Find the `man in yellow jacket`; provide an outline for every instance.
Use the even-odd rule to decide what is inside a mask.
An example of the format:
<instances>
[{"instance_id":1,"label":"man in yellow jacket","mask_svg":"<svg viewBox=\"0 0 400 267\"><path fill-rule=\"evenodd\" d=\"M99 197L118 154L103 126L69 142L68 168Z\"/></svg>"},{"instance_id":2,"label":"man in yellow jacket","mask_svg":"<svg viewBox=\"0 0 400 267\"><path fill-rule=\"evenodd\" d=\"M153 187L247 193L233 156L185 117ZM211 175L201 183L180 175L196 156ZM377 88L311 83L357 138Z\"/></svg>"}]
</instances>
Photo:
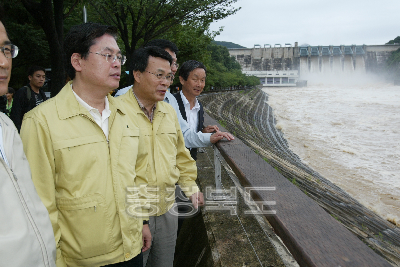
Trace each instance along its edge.
<instances>
[{"instance_id":1,"label":"man in yellow jacket","mask_svg":"<svg viewBox=\"0 0 400 267\"><path fill-rule=\"evenodd\" d=\"M146 184L147 150L140 146L145 143L140 139L139 128L133 117L127 115L129 110L117 99L112 97L107 93L119 86L121 67L125 62L125 57L121 53L116 41L117 32L115 27L91 23L86 23L71 28L65 40L65 47L68 60L68 74L72 81L66 84L59 94L27 113L24 118L21 133L25 151L32 170L32 178L39 194L50 215L57 246L57 266L106 266L118 263L112 266L142 266L142 251L150 247L151 238L148 225L143 225L143 218L131 217L128 212L127 196L128 188ZM142 227L144 241L142 241Z\"/></svg>"},{"instance_id":2,"label":"man in yellow jacket","mask_svg":"<svg viewBox=\"0 0 400 267\"><path fill-rule=\"evenodd\" d=\"M131 90L119 98L131 108L131 114L136 117L140 130L140 135L144 135L145 144L148 149L149 156L150 172L148 176L148 193L151 197L146 198L153 203L149 203L150 228L153 239L151 248L144 253L144 266L172 267L174 256L178 223L177 211L174 207L175 197L175 184L178 183L184 192L191 200L195 209L204 203L203 195L199 190L195 182L197 175L197 170L195 162L191 157L189 152L185 147L184 139L179 124L177 115L173 107L163 101L168 87L173 78L171 68L172 58L169 53L158 47L139 48L134 52L132 60L134 64L133 68L134 84Z\"/></svg>"}]
</instances>

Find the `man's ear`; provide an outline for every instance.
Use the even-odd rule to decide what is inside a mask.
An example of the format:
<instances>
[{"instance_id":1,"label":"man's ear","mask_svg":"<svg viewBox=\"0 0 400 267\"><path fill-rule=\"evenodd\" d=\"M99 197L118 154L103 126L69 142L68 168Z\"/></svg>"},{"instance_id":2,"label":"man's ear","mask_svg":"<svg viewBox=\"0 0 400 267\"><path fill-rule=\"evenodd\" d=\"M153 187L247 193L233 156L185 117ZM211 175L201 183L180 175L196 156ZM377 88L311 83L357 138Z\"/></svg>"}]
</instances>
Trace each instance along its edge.
<instances>
[{"instance_id":1,"label":"man's ear","mask_svg":"<svg viewBox=\"0 0 400 267\"><path fill-rule=\"evenodd\" d=\"M143 75L140 71L136 70L138 71L133 71L133 76L135 80L135 82L139 83L141 82L142 76Z\"/></svg>"},{"instance_id":2,"label":"man's ear","mask_svg":"<svg viewBox=\"0 0 400 267\"><path fill-rule=\"evenodd\" d=\"M29 75L28 77L29 81L31 81L33 77L34 76Z\"/></svg>"},{"instance_id":3,"label":"man's ear","mask_svg":"<svg viewBox=\"0 0 400 267\"><path fill-rule=\"evenodd\" d=\"M184 80L182 76L179 76L180 83L182 84L182 88L183 87L186 81Z\"/></svg>"},{"instance_id":4,"label":"man's ear","mask_svg":"<svg viewBox=\"0 0 400 267\"><path fill-rule=\"evenodd\" d=\"M79 53L73 53L71 57L71 64L75 70L76 72L77 70L77 72L82 70L82 68L81 64L83 59Z\"/></svg>"}]
</instances>

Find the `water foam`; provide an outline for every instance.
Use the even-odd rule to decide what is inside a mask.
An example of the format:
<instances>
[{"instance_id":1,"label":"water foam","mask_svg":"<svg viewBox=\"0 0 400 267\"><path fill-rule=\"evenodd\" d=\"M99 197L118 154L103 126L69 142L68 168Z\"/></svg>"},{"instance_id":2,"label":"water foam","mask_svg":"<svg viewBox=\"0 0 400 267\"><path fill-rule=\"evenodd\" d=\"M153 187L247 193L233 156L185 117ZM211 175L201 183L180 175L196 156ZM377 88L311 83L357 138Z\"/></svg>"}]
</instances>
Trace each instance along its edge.
<instances>
[{"instance_id":1,"label":"water foam","mask_svg":"<svg viewBox=\"0 0 400 267\"><path fill-rule=\"evenodd\" d=\"M268 104L273 108L277 121L277 125L285 135L291 149L307 164L325 177L345 190L362 203L386 219L400 225L400 152L400 115L398 111L400 107L400 88L387 83L379 82L373 76L374 81L368 84L368 79L348 84L329 84L330 81L312 81L307 88L263 88L269 95Z\"/></svg>"}]
</instances>

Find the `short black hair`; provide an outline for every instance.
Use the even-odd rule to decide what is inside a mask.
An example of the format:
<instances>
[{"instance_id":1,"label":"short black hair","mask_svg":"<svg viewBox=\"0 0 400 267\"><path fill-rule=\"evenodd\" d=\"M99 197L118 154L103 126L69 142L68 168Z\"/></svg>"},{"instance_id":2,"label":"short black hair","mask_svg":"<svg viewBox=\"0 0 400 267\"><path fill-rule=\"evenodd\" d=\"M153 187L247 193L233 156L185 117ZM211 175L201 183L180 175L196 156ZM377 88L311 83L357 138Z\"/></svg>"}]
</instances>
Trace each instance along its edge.
<instances>
[{"instance_id":1,"label":"short black hair","mask_svg":"<svg viewBox=\"0 0 400 267\"><path fill-rule=\"evenodd\" d=\"M28 69L27 74L29 76L33 76L33 74L37 71L41 71L45 72L45 68L42 67L37 65L33 65Z\"/></svg>"},{"instance_id":2,"label":"short black hair","mask_svg":"<svg viewBox=\"0 0 400 267\"><path fill-rule=\"evenodd\" d=\"M168 40L164 39L154 39L147 43L144 47L155 46L156 46L162 49L168 49L177 54L179 53L178 47L172 42Z\"/></svg>"},{"instance_id":3,"label":"short black hair","mask_svg":"<svg viewBox=\"0 0 400 267\"><path fill-rule=\"evenodd\" d=\"M15 92L14 88L10 87L8 87L8 93L10 94L14 94Z\"/></svg>"},{"instance_id":4,"label":"short black hair","mask_svg":"<svg viewBox=\"0 0 400 267\"><path fill-rule=\"evenodd\" d=\"M3 21L4 17L4 10L3 5L4 4L0 3L0 23L1 21L4 25Z\"/></svg>"},{"instance_id":5,"label":"short black hair","mask_svg":"<svg viewBox=\"0 0 400 267\"><path fill-rule=\"evenodd\" d=\"M64 43L64 48L66 59L66 67L67 73L70 79L74 79L76 72L71 63L71 58L72 54L76 53L80 54L82 58L86 58L89 53L90 47L95 44L95 39L107 34L117 39L117 29L115 26L105 25L89 22L78 25L72 26L68 34L66 35Z\"/></svg>"},{"instance_id":6,"label":"short black hair","mask_svg":"<svg viewBox=\"0 0 400 267\"><path fill-rule=\"evenodd\" d=\"M171 65L173 60L170 54L163 49L159 47L155 46L150 46L148 47L140 48L134 51L133 55L132 56L133 67L132 71L137 71L144 72L148 65L148 60L150 56L155 57L161 58L167 60Z\"/></svg>"},{"instance_id":7,"label":"short black hair","mask_svg":"<svg viewBox=\"0 0 400 267\"><path fill-rule=\"evenodd\" d=\"M179 76L180 76L186 81L188 78L191 72L197 68L201 68L204 69L205 73L207 73L207 70L203 63L200 62L195 60L189 60L185 62L184 62L180 68L179 72Z\"/></svg>"}]
</instances>

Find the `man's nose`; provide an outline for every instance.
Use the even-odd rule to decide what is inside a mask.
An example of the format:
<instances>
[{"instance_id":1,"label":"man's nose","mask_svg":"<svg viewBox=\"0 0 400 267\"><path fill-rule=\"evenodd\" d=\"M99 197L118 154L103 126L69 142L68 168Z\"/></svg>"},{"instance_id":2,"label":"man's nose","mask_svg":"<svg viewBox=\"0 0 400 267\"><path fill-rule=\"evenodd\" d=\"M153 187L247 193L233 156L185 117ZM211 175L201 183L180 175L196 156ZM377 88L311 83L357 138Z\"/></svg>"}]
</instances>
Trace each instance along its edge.
<instances>
[{"instance_id":1,"label":"man's nose","mask_svg":"<svg viewBox=\"0 0 400 267\"><path fill-rule=\"evenodd\" d=\"M122 64L121 63L117 58L112 64L112 68L121 68Z\"/></svg>"},{"instance_id":2,"label":"man's nose","mask_svg":"<svg viewBox=\"0 0 400 267\"><path fill-rule=\"evenodd\" d=\"M166 86L169 87L171 83L170 79L169 81L165 76L162 80L161 78L161 84Z\"/></svg>"},{"instance_id":3,"label":"man's nose","mask_svg":"<svg viewBox=\"0 0 400 267\"><path fill-rule=\"evenodd\" d=\"M4 53L2 52L0 52L0 67L3 68L8 68L10 63L8 58L6 58Z\"/></svg>"}]
</instances>

